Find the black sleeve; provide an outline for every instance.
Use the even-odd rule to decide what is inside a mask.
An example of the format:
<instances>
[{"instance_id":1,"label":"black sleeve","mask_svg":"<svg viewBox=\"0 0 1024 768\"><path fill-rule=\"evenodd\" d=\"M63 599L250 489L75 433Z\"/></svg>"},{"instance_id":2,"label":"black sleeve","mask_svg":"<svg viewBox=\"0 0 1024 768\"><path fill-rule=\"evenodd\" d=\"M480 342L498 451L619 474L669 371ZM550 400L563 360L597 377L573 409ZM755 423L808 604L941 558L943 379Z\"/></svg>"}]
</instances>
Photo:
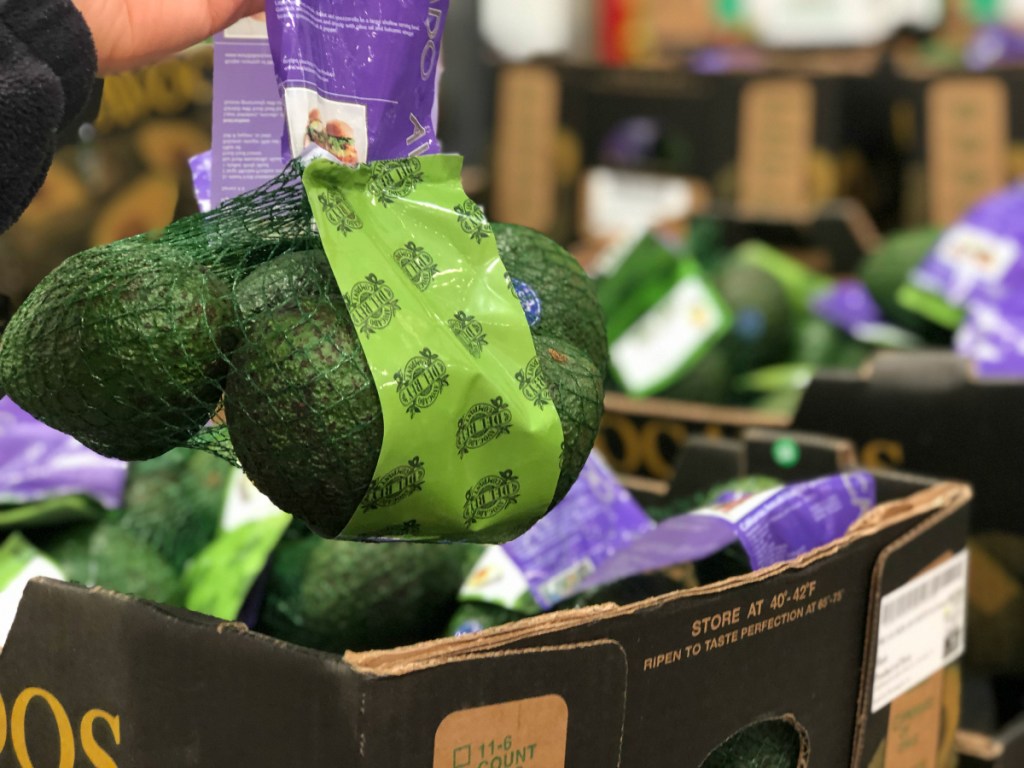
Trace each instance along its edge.
<instances>
[{"instance_id":1,"label":"black sleeve","mask_svg":"<svg viewBox=\"0 0 1024 768\"><path fill-rule=\"evenodd\" d=\"M95 91L96 53L86 24L69 0L0 0L0 232L5 231L17 218L32 199L44 179L53 155L57 132L77 119Z\"/></svg>"}]
</instances>

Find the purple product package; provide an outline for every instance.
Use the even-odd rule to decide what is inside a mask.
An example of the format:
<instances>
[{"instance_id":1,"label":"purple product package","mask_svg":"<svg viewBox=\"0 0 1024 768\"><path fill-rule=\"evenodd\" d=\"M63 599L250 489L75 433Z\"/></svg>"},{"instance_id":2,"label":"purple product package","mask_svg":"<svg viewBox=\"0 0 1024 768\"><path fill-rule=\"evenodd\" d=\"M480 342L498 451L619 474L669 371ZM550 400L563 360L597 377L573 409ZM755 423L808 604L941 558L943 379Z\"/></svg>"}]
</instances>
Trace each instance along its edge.
<instances>
[{"instance_id":1,"label":"purple product package","mask_svg":"<svg viewBox=\"0 0 1024 768\"><path fill-rule=\"evenodd\" d=\"M287 157L301 155L306 144L317 144L341 162L350 164L435 153L440 149L435 130L441 41L449 0L274 0L268 3L267 23L277 80L281 88L287 120Z\"/></svg>"},{"instance_id":2,"label":"purple product package","mask_svg":"<svg viewBox=\"0 0 1024 768\"><path fill-rule=\"evenodd\" d=\"M1021 257L1021 248L1024 243L1024 184L1017 184L982 201L945 232L925 259L908 277L909 283L919 289L942 298L946 303L954 307L963 307L970 301L978 299L997 304L1011 301L1024 290L1024 261Z\"/></svg>"},{"instance_id":3,"label":"purple product package","mask_svg":"<svg viewBox=\"0 0 1024 768\"><path fill-rule=\"evenodd\" d=\"M579 478L562 501L527 532L511 542L501 545L505 552L522 573L537 604L545 610L562 600L580 592L579 583L609 558L638 536L653 529L655 524L628 492L596 452L592 452Z\"/></svg>"},{"instance_id":4,"label":"purple product package","mask_svg":"<svg viewBox=\"0 0 1024 768\"><path fill-rule=\"evenodd\" d=\"M954 348L959 355L971 361L979 378L1024 378L1024 303L1019 299L1012 303L999 305L979 300L968 303L966 318L956 332L953 341Z\"/></svg>"},{"instance_id":5,"label":"purple product package","mask_svg":"<svg viewBox=\"0 0 1024 768\"><path fill-rule=\"evenodd\" d=\"M859 471L825 477L764 492L669 519L635 539L608 559L579 585L579 592L647 572L707 558L738 541L748 555L752 569L756 570L797 556L842 536L853 522L877 503L874 478L868 472Z\"/></svg>"},{"instance_id":6,"label":"purple product package","mask_svg":"<svg viewBox=\"0 0 1024 768\"><path fill-rule=\"evenodd\" d=\"M58 496L83 494L93 497L108 509L118 508L122 503L128 469L126 462L100 456L69 436L43 424L21 409L8 396L0 399L0 504L23 504Z\"/></svg>"},{"instance_id":7,"label":"purple product package","mask_svg":"<svg viewBox=\"0 0 1024 768\"><path fill-rule=\"evenodd\" d=\"M275 77L266 24L262 14L241 20L214 37L214 53L212 170L210 181L212 206L255 188L277 175L284 166L281 153L281 135L284 113Z\"/></svg>"},{"instance_id":8,"label":"purple product package","mask_svg":"<svg viewBox=\"0 0 1024 768\"><path fill-rule=\"evenodd\" d=\"M836 281L830 288L813 299L812 308L815 314L842 330L851 334L859 327L869 324L877 323L883 321L883 313L864 283L856 278L849 278Z\"/></svg>"}]
</instances>

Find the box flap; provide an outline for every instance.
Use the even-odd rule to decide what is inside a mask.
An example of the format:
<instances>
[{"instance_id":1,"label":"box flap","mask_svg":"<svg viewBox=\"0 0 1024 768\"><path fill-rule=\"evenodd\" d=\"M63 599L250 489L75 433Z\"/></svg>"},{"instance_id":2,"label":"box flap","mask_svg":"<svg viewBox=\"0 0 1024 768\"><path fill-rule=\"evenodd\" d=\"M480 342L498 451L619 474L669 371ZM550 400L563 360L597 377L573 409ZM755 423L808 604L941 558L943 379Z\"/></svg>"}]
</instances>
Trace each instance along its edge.
<instances>
[{"instance_id":1,"label":"box flap","mask_svg":"<svg viewBox=\"0 0 1024 768\"><path fill-rule=\"evenodd\" d=\"M963 649L964 626L951 618L946 632L955 632L957 636L938 636L916 611L941 588L952 591L952 599L966 607L966 562L963 558L969 523L968 515L954 513L964 509L970 498L969 488L953 484L943 484L917 494L921 498L929 498L936 511L913 529L886 546L879 555L872 573L870 611L865 638L855 740L851 765L860 768L876 765L878 752L883 752L898 764L929 760L937 750L952 752L952 737L959 719L959 679L955 671L942 671L942 647ZM918 665L917 671L930 674L912 686L916 678L906 678L904 684L894 689L892 702L880 708L886 699L876 700L874 686L879 683L876 671L879 648L880 615L883 610L892 610L905 627L901 631L910 637L914 631L924 632L939 645L938 668ZM902 514L903 502L893 501L875 510L870 516L878 518ZM920 583L901 592L898 604L887 605L883 598L916 578ZM911 661L901 658L899 666L902 674L909 674ZM882 521L869 519L863 522L868 526ZM939 750L942 738L948 742L945 750ZM903 749L900 760L895 759L894 752Z\"/></svg>"},{"instance_id":2,"label":"box flap","mask_svg":"<svg viewBox=\"0 0 1024 768\"><path fill-rule=\"evenodd\" d=\"M18 723L17 708L39 698L49 702L58 724L67 723L71 733L94 734L98 747L116 759L108 765L184 766L200 764L207 766L305 766L312 768L353 764L358 751L357 726L359 718L358 675L333 656L290 646L246 630L241 624L223 623L195 614L174 611L115 593L47 580L35 580L28 585L7 643L0 657L0 685L6 710L13 717L11 736L20 728L34 765L65 765L71 750L81 756L85 739L62 745L42 703L36 703Z\"/></svg>"},{"instance_id":3,"label":"box flap","mask_svg":"<svg viewBox=\"0 0 1024 768\"><path fill-rule=\"evenodd\" d=\"M1017 513L1013 500L1024 496L1024 472L1020 471L1017 446L1024 444L1024 381L978 381L971 376L969 366L950 350L880 353L858 373L829 371L818 374L809 387L794 421L796 428L847 436L857 444L863 465L886 466L971 481L977 492L972 519L974 530L1024 530L1024 516Z\"/></svg>"},{"instance_id":4,"label":"box flap","mask_svg":"<svg viewBox=\"0 0 1024 768\"><path fill-rule=\"evenodd\" d=\"M627 665L624 650L615 642L601 640L568 646L531 648L468 654L437 666L371 681L363 702L366 713L364 737L360 745L362 763L369 768L381 766L432 766L436 768L474 768L481 766L509 766L618 768L627 698Z\"/></svg>"}]
</instances>

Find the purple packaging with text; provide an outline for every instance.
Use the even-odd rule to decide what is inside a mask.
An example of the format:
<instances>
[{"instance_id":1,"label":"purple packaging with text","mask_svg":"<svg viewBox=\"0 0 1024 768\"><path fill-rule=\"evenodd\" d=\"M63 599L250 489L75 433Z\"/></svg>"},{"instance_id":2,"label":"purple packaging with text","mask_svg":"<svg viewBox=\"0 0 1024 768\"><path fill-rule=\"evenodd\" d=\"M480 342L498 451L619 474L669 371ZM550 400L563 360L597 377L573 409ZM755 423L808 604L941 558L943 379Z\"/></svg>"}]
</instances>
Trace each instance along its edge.
<instances>
[{"instance_id":1,"label":"purple packaging with text","mask_svg":"<svg viewBox=\"0 0 1024 768\"><path fill-rule=\"evenodd\" d=\"M592 452L578 479L563 500L549 513L524 534L501 547L522 573L537 604L543 609L548 609L558 602L579 592L578 584L603 563L639 535L654 528L654 522L619 482L612 471L596 452Z\"/></svg>"},{"instance_id":2,"label":"purple packaging with text","mask_svg":"<svg viewBox=\"0 0 1024 768\"><path fill-rule=\"evenodd\" d=\"M277 79L283 97L287 123L287 157L301 155L306 144L315 143L343 163L354 164L439 152L435 129L441 42L449 0L274 0L268 3L267 25Z\"/></svg>"},{"instance_id":3,"label":"purple packaging with text","mask_svg":"<svg viewBox=\"0 0 1024 768\"><path fill-rule=\"evenodd\" d=\"M756 570L797 556L841 537L853 522L876 503L875 479L867 472L856 471L777 488L668 519L623 547L592 572L580 585L580 592L647 572L705 559L738 541L747 554L752 569Z\"/></svg>"}]
</instances>

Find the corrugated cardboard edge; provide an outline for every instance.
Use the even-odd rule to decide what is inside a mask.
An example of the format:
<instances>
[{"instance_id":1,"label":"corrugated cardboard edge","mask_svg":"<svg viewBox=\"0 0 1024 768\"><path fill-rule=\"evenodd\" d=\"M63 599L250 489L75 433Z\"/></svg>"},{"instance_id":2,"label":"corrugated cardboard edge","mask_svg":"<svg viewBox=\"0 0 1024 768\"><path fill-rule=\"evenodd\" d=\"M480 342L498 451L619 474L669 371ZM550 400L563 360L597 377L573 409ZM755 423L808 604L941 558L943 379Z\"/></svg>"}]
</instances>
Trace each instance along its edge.
<instances>
[{"instance_id":1,"label":"corrugated cardboard edge","mask_svg":"<svg viewBox=\"0 0 1024 768\"><path fill-rule=\"evenodd\" d=\"M974 731L961 730L956 733L956 751L961 755L987 761L996 761L1005 754L1005 745L996 738L990 735Z\"/></svg>"},{"instance_id":2,"label":"corrugated cardboard edge","mask_svg":"<svg viewBox=\"0 0 1024 768\"><path fill-rule=\"evenodd\" d=\"M703 423L714 423L728 426L745 427L783 428L790 426L792 419L784 415L759 411L749 408L706 404L663 398L649 398L639 399L617 392L606 392L604 402L606 411L626 416L665 419Z\"/></svg>"},{"instance_id":3,"label":"corrugated cardboard edge","mask_svg":"<svg viewBox=\"0 0 1024 768\"><path fill-rule=\"evenodd\" d=\"M870 715L870 694L874 672L874 639L877 635L879 618L878 611L886 563L891 556L923 533L945 521L971 500L973 492L970 486L962 483L944 482L912 495L906 499L893 501L876 507L855 523L850 531L875 531L898 520L907 519L907 505L915 499L933 512L918 525L886 546L879 555L873 568L869 596L870 611L866 620L861 667L861 678L850 766L859 766L864 749L867 722Z\"/></svg>"},{"instance_id":4,"label":"corrugated cardboard edge","mask_svg":"<svg viewBox=\"0 0 1024 768\"><path fill-rule=\"evenodd\" d=\"M544 614L460 637L444 638L390 650L346 653L343 660L359 673L371 676L391 676L442 665L473 654L496 652L511 644L561 630L634 614L675 601L727 591L744 584L761 582L787 571L797 571L838 553L854 542L871 536L888 527L918 517L926 517L925 522L886 548L885 552L894 551L926 529L951 515L972 497L970 486L960 483L942 482L904 498L882 504L869 511L841 538L798 557L755 572L734 577L715 583L658 596L624 606L608 604ZM874 626L867 627L873 634Z\"/></svg>"}]
</instances>

